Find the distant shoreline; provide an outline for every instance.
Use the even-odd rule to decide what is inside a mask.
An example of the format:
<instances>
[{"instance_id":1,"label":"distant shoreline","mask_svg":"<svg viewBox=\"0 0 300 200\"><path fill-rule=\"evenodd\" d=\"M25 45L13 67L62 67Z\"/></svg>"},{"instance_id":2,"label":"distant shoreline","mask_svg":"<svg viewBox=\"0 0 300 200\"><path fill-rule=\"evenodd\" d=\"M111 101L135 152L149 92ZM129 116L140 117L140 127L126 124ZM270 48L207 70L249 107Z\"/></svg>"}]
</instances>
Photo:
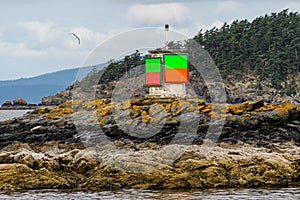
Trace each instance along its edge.
<instances>
[{"instance_id":1,"label":"distant shoreline","mask_svg":"<svg viewBox=\"0 0 300 200\"><path fill-rule=\"evenodd\" d=\"M33 110L43 108L51 108L54 106L49 106L33 105L29 105L25 106L2 106L1 105L0 110Z\"/></svg>"}]
</instances>

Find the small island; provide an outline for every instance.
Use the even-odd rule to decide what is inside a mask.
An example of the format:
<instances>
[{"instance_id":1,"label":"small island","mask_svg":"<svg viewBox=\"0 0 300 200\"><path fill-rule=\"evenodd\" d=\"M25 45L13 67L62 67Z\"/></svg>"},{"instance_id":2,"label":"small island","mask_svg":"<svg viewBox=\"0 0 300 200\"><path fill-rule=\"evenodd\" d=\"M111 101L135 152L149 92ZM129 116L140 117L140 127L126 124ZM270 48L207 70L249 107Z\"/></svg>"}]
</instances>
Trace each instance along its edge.
<instances>
[{"instance_id":1,"label":"small island","mask_svg":"<svg viewBox=\"0 0 300 200\"><path fill-rule=\"evenodd\" d=\"M39 105L35 104L28 104L26 100L23 98L17 98L12 101L14 102L12 102L9 100L7 100L1 105L0 110L30 110L34 109Z\"/></svg>"},{"instance_id":2,"label":"small island","mask_svg":"<svg viewBox=\"0 0 300 200\"><path fill-rule=\"evenodd\" d=\"M170 41L166 49L156 49L149 55L144 56L138 51L121 59L108 62L106 66L99 71L95 66L89 74L76 81L64 91L43 98L41 104L48 108L29 104L22 98L5 102L0 109L35 109L20 117L0 122L0 190L63 189L75 189L96 191L126 189L148 189L153 190L174 189L249 188L300 187L300 73L299 56L300 14L284 11L260 17L250 22L246 20L233 21L230 25L226 23L220 28L214 28L205 32L200 31L193 39L210 54L209 58L200 55L199 62L204 62L203 67L211 73L214 62L223 78L217 82L205 82L202 76L188 60L199 53L188 52L190 46ZM216 90L224 85L224 96L210 93L208 84ZM132 88L129 82L142 83L142 88ZM195 92L196 96L185 95L191 90ZM168 87L173 88L173 93L166 92ZM173 54L181 54L183 61ZM121 85L122 93L115 92ZM214 72L207 75L214 78ZM127 94L131 94L130 98L124 98ZM225 100L213 102L217 98ZM181 65L177 67L178 59Z\"/></svg>"}]
</instances>

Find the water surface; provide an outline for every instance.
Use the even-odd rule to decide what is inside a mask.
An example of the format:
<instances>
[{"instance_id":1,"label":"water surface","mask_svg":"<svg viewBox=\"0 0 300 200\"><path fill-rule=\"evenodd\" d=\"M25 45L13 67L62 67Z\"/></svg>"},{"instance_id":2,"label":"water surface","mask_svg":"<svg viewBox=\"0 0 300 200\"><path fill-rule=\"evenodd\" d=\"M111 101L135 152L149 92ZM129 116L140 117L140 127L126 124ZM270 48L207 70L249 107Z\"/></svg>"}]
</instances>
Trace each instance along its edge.
<instances>
[{"instance_id":1,"label":"water surface","mask_svg":"<svg viewBox=\"0 0 300 200\"><path fill-rule=\"evenodd\" d=\"M17 117L19 117L32 110L0 110L0 121L3 121Z\"/></svg>"},{"instance_id":2,"label":"water surface","mask_svg":"<svg viewBox=\"0 0 300 200\"><path fill-rule=\"evenodd\" d=\"M152 190L140 190L134 189L114 191L92 192L88 191L56 190L32 190L21 192L16 192L4 191L0 192L0 199L7 199L30 200L38 199L41 200L43 199L48 200L73 200L77 199L84 200L92 199L117 200L129 200L133 199L136 200L151 199L158 200L156 199L177 200L188 200L197 199L214 200L218 199L223 200L239 200L243 199L258 200L296 200L300 199L300 188L283 188L281 189L248 189L238 190L232 189L216 190L194 191L174 191L164 190L160 191Z\"/></svg>"}]
</instances>

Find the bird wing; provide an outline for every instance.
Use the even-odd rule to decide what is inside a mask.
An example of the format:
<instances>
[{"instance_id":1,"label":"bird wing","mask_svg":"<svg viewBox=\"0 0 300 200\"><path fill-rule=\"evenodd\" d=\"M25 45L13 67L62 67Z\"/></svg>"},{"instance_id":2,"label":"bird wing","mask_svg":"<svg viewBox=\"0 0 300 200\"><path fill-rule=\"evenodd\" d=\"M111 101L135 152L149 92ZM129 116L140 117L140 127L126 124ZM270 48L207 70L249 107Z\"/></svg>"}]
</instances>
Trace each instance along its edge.
<instances>
[{"instance_id":1,"label":"bird wing","mask_svg":"<svg viewBox=\"0 0 300 200\"><path fill-rule=\"evenodd\" d=\"M80 44L80 38L74 33L69 33L72 34L78 41L79 46Z\"/></svg>"}]
</instances>

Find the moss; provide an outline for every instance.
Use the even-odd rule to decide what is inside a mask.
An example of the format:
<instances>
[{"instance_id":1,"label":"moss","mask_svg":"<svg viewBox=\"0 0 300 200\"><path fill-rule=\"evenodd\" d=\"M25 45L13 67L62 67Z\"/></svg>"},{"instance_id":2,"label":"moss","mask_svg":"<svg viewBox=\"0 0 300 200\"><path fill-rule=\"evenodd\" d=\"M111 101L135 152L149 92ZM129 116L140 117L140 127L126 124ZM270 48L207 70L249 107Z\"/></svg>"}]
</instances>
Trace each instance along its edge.
<instances>
[{"instance_id":1,"label":"moss","mask_svg":"<svg viewBox=\"0 0 300 200\"><path fill-rule=\"evenodd\" d=\"M66 101L68 102L63 103L58 106L60 108L71 108L73 104L72 103L71 101Z\"/></svg>"},{"instance_id":2,"label":"moss","mask_svg":"<svg viewBox=\"0 0 300 200\"><path fill-rule=\"evenodd\" d=\"M289 101L285 102L283 104L279 105L277 109L274 109L277 111L278 115L283 116L288 116L290 112L290 110L291 112L293 108L293 104Z\"/></svg>"},{"instance_id":3,"label":"moss","mask_svg":"<svg viewBox=\"0 0 300 200\"><path fill-rule=\"evenodd\" d=\"M180 109L176 110L176 113L175 111L174 116L179 116L183 110L181 107Z\"/></svg>"},{"instance_id":4,"label":"moss","mask_svg":"<svg viewBox=\"0 0 300 200\"><path fill-rule=\"evenodd\" d=\"M168 114L171 110L172 104L167 104L165 108L165 109Z\"/></svg>"},{"instance_id":5,"label":"moss","mask_svg":"<svg viewBox=\"0 0 300 200\"><path fill-rule=\"evenodd\" d=\"M245 104L238 104L236 105L231 105L227 108L226 112L227 110L227 114L228 113L239 115L242 114L245 110Z\"/></svg>"},{"instance_id":6,"label":"moss","mask_svg":"<svg viewBox=\"0 0 300 200\"><path fill-rule=\"evenodd\" d=\"M102 125L106 123L107 122L107 118L102 118L104 119L100 119L102 120L97 123L100 125Z\"/></svg>"},{"instance_id":7,"label":"moss","mask_svg":"<svg viewBox=\"0 0 300 200\"><path fill-rule=\"evenodd\" d=\"M59 175L44 168L39 170L33 170L24 164L1 164L0 167L1 168L0 173L1 178L0 183L0 189L26 189L47 188L70 188L68 181L63 177Z\"/></svg>"},{"instance_id":8,"label":"moss","mask_svg":"<svg viewBox=\"0 0 300 200\"><path fill-rule=\"evenodd\" d=\"M265 106L260 108L255 111L258 112L272 111L280 107L281 106L270 104L266 104Z\"/></svg>"},{"instance_id":9,"label":"moss","mask_svg":"<svg viewBox=\"0 0 300 200\"><path fill-rule=\"evenodd\" d=\"M150 122L150 118L148 117L144 117L142 120L143 123L149 123Z\"/></svg>"},{"instance_id":10,"label":"moss","mask_svg":"<svg viewBox=\"0 0 300 200\"><path fill-rule=\"evenodd\" d=\"M260 101L252 102L245 102L241 104L231 105L226 108L227 113L236 114L236 115L240 115L245 112L253 111L261 108L264 107L264 101L262 100L258 100Z\"/></svg>"},{"instance_id":11,"label":"moss","mask_svg":"<svg viewBox=\"0 0 300 200\"><path fill-rule=\"evenodd\" d=\"M147 111L143 110L141 113L142 116L147 116L148 115Z\"/></svg>"},{"instance_id":12,"label":"moss","mask_svg":"<svg viewBox=\"0 0 300 200\"><path fill-rule=\"evenodd\" d=\"M131 100L128 100L124 102L123 105L123 109L127 110L125 109L131 109Z\"/></svg>"},{"instance_id":13,"label":"moss","mask_svg":"<svg viewBox=\"0 0 300 200\"><path fill-rule=\"evenodd\" d=\"M81 107L85 110L98 109L100 109L109 105L110 104L106 101L101 99L97 100L88 101L81 103Z\"/></svg>"},{"instance_id":14,"label":"moss","mask_svg":"<svg viewBox=\"0 0 300 200\"><path fill-rule=\"evenodd\" d=\"M251 117L251 114L249 113L247 113L243 116L247 117Z\"/></svg>"},{"instance_id":15,"label":"moss","mask_svg":"<svg viewBox=\"0 0 300 200\"><path fill-rule=\"evenodd\" d=\"M140 112L136 111L133 113L133 118L136 118L140 116Z\"/></svg>"},{"instance_id":16,"label":"moss","mask_svg":"<svg viewBox=\"0 0 300 200\"><path fill-rule=\"evenodd\" d=\"M71 108L63 108L55 107L51 112L46 114L46 118L51 119L59 117L66 115L72 114L73 113L73 109Z\"/></svg>"},{"instance_id":17,"label":"moss","mask_svg":"<svg viewBox=\"0 0 300 200\"><path fill-rule=\"evenodd\" d=\"M209 116L213 119L218 119L220 116L220 114L216 112L213 111L209 113Z\"/></svg>"},{"instance_id":18,"label":"moss","mask_svg":"<svg viewBox=\"0 0 300 200\"><path fill-rule=\"evenodd\" d=\"M51 110L47 108L42 108L44 109L39 109L34 112L39 116L43 115L50 112Z\"/></svg>"},{"instance_id":19,"label":"moss","mask_svg":"<svg viewBox=\"0 0 300 200\"><path fill-rule=\"evenodd\" d=\"M100 111L102 117L109 115L111 112L111 108L109 107L107 108L105 108Z\"/></svg>"},{"instance_id":20,"label":"moss","mask_svg":"<svg viewBox=\"0 0 300 200\"><path fill-rule=\"evenodd\" d=\"M205 105L199 105L198 107L198 111L200 111L206 107Z\"/></svg>"},{"instance_id":21,"label":"moss","mask_svg":"<svg viewBox=\"0 0 300 200\"><path fill-rule=\"evenodd\" d=\"M174 101L171 102L172 106L173 107L174 107L178 106L179 102L178 100Z\"/></svg>"},{"instance_id":22,"label":"moss","mask_svg":"<svg viewBox=\"0 0 300 200\"><path fill-rule=\"evenodd\" d=\"M212 110L211 106L209 106L205 107L205 108L201 110L201 112L206 113L212 112L210 111Z\"/></svg>"},{"instance_id":23,"label":"moss","mask_svg":"<svg viewBox=\"0 0 300 200\"><path fill-rule=\"evenodd\" d=\"M288 115L289 111L287 109L283 108L280 108L276 109L276 110L279 115Z\"/></svg>"},{"instance_id":24,"label":"moss","mask_svg":"<svg viewBox=\"0 0 300 200\"><path fill-rule=\"evenodd\" d=\"M142 106L133 105L132 108L132 109L137 111L138 110L142 110L146 109Z\"/></svg>"},{"instance_id":25,"label":"moss","mask_svg":"<svg viewBox=\"0 0 300 200\"><path fill-rule=\"evenodd\" d=\"M282 104L282 106L283 108L288 111L291 111L293 107L293 104L289 101L285 102Z\"/></svg>"},{"instance_id":26,"label":"moss","mask_svg":"<svg viewBox=\"0 0 300 200\"><path fill-rule=\"evenodd\" d=\"M5 123L7 125L9 125L13 123L12 120L6 120Z\"/></svg>"},{"instance_id":27,"label":"moss","mask_svg":"<svg viewBox=\"0 0 300 200\"><path fill-rule=\"evenodd\" d=\"M203 170L202 171L203 175L204 174L206 180L215 187L225 186L228 185L227 172L224 168L215 166L210 166Z\"/></svg>"}]
</instances>

